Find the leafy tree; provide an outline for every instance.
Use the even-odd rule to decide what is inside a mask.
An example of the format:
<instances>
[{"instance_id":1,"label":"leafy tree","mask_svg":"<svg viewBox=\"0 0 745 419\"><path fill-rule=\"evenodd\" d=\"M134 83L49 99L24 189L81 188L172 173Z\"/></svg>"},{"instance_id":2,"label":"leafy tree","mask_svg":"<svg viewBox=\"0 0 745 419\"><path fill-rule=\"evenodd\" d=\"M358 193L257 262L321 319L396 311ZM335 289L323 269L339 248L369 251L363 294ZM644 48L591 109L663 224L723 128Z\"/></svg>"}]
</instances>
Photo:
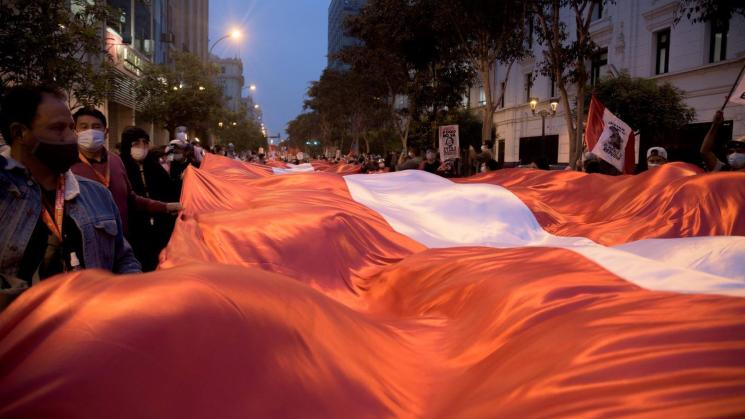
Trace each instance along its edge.
<instances>
[{"instance_id":1,"label":"leafy tree","mask_svg":"<svg viewBox=\"0 0 745 419\"><path fill-rule=\"evenodd\" d=\"M91 3L85 0L60 1L56 0L0 0L0 15L2 19L0 26L0 82L3 89L10 85L28 83L49 83L57 85L68 93L70 108L86 105L98 105L106 98L112 86L114 74L110 56L105 52L103 24L112 14L112 10L104 2L96 1Z\"/></svg>"},{"instance_id":2,"label":"leafy tree","mask_svg":"<svg viewBox=\"0 0 745 419\"><path fill-rule=\"evenodd\" d=\"M320 127L320 121L321 117L319 113L315 111L302 113L287 124L286 131L288 135L287 145L297 148L301 148L308 139L317 139L322 138L322 135Z\"/></svg>"},{"instance_id":3,"label":"leafy tree","mask_svg":"<svg viewBox=\"0 0 745 419\"><path fill-rule=\"evenodd\" d=\"M213 126L216 122L216 118L221 115L222 101L222 95L213 78L217 71L214 67L203 64L199 58L189 53L173 53L173 66L159 65L149 65L143 72L143 76L137 81L135 90L137 99L143 106L141 114L144 118L162 126L173 137L177 126L202 127Z\"/></svg>"},{"instance_id":4,"label":"leafy tree","mask_svg":"<svg viewBox=\"0 0 745 419\"><path fill-rule=\"evenodd\" d=\"M230 143L234 144L236 151L251 150L258 150L258 148L266 144L266 138L263 134L259 125L252 119L248 118L248 109L242 106L237 112L233 112L223 109L216 114L218 120L213 128L217 138L217 143L225 146Z\"/></svg>"},{"instance_id":5,"label":"leafy tree","mask_svg":"<svg viewBox=\"0 0 745 419\"><path fill-rule=\"evenodd\" d=\"M610 110L634 129L640 131L640 153L655 145L662 145L666 138L693 120L695 113L693 109L684 104L682 91L668 83L659 85L653 80L641 78L633 78L625 71L617 77L602 78L595 86L594 93L604 106ZM585 96L585 103L589 105L590 95ZM640 159L641 164L646 165L646 160Z\"/></svg>"},{"instance_id":6,"label":"leafy tree","mask_svg":"<svg viewBox=\"0 0 745 419\"><path fill-rule=\"evenodd\" d=\"M569 135L569 147L570 165L574 167L582 152L583 123L585 102L578 99L573 113L569 99L569 88L574 87L577 98L584 98L589 75L585 63L591 59L597 48L590 35L589 28L597 2L593 0L531 0L530 5L537 23L536 28L537 40L544 46L543 57L540 68L542 74L551 77L560 93L560 98ZM562 9L569 9L575 23L574 32L571 37L560 15ZM601 0L607 2L612 0Z\"/></svg>"},{"instance_id":7,"label":"leafy tree","mask_svg":"<svg viewBox=\"0 0 745 419\"><path fill-rule=\"evenodd\" d=\"M347 71L338 71L327 68L322 75L320 80L312 83L307 93L308 97L305 103L306 109L311 109L317 116L322 137L327 145L333 143L334 135L340 136L342 142L338 144L339 148L343 146L343 139L348 137L355 143L359 144L360 140L364 141L365 150L369 151L371 146L370 142L373 138L372 133L380 128L385 122L385 103L377 96L367 77L355 69Z\"/></svg>"},{"instance_id":8,"label":"leafy tree","mask_svg":"<svg viewBox=\"0 0 745 419\"><path fill-rule=\"evenodd\" d=\"M478 74L485 92L485 103L482 122L482 141L490 141L493 124L493 115L505 92L501 87L499 93L495 98L494 71L497 64L507 64L507 70L500 86L505 86L513 63L527 55L526 42L527 11L526 2L519 0L443 0L439 9L442 21L450 20L453 31L458 35L465 56Z\"/></svg>"},{"instance_id":9,"label":"leafy tree","mask_svg":"<svg viewBox=\"0 0 745 419\"><path fill-rule=\"evenodd\" d=\"M412 122L422 126L422 122L435 120L438 113L444 109L458 107L467 88L473 77L472 69L463 57L462 45L450 26L449 22L438 21L439 9L444 3L438 0L371 0L359 15L349 20L347 24L349 34L361 40L363 45L346 49L340 54L340 58L365 77L374 96L385 105L391 126L395 127L402 146L406 147Z\"/></svg>"},{"instance_id":10,"label":"leafy tree","mask_svg":"<svg viewBox=\"0 0 745 419\"><path fill-rule=\"evenodd\" d=\"M727 25L734 14L737 15L745 16L745 3L741 0L680 0L676 14L676 23L684 16L693 23L704 22L713 22L719 25Z\"/></svg>"}]
</instances>

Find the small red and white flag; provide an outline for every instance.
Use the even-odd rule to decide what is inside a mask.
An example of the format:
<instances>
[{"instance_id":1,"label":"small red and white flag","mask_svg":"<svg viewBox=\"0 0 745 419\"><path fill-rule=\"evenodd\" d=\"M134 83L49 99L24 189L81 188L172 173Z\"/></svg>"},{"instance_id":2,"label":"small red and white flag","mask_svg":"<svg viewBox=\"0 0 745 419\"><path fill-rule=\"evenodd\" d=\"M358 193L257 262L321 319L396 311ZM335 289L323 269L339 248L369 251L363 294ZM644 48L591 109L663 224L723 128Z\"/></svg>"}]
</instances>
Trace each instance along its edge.
<instances>
[{"instance_id":1,"label":"small red and white flag","mask_svg":"<svg viewBox=\"0 0 745 419\"><path fill-rule=\"evenodd\" d=\"M584 140L588 150L600 158L611 164L622 173L630 174L634 172L635 158L635 140L634 133L631 127L611 112L593 95L591 100Z\"/></svg>"},{"instance_id":2,"label":"small red and white flag","mask_svg":"<svg viewBox=\"0 0 745 419\"><path fill-rule=\"evenodd\" d=\"M742 70L739 77L739 82L736 82L736 86L729 96L729 101L733 103L741 105L745 105L745 77L742 76L743 72Z\"/></svg>"}]
</instances>

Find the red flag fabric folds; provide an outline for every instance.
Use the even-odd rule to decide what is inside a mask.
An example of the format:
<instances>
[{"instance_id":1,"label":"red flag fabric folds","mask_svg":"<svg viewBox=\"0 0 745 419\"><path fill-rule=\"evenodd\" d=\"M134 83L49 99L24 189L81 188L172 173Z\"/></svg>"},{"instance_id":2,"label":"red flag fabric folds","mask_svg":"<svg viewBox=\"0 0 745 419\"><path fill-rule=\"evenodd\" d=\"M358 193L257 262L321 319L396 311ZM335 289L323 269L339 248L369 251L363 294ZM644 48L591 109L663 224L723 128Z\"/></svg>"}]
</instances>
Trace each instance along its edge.
<instances>
[{"instance_id":1,"label":"red flag fabric folds","mask_svg":"<svg viewBox=\"0 0 745 419\"><path fill-rule=\"evenodd\" d=\"M186 173L183 200L185 211L162 258L161 270L148 274L116 276L96 270L58 276L33 287L0 315L0 416L6 417L525 417L646 415L667 417L738 416L745 413L745 300L720 289L708 294L657 291L639 286L571 248L558 248L557 243L630 246L632 241L674 236L662 245L693 239L739 241L730 235L742 235L743 175L705 176L686 166L664 166L643 176L616 178L565 172L503 171L455 183L420 172L348 176L317 172L272 176L221 159ZM601 229L611 223L599 244L586 243L585 222ZM485 231L440 230L472 219ZM431 212L452 200L453 213L439 219ZM491 225L482 214L491 214L501 225ZM536 216L525 218L519 201ZM408 199L396 193L411 186ZM684 284L689 271L677 274ZM708 197L699 190L711 186Z\"/></svg>"}]
</instances>

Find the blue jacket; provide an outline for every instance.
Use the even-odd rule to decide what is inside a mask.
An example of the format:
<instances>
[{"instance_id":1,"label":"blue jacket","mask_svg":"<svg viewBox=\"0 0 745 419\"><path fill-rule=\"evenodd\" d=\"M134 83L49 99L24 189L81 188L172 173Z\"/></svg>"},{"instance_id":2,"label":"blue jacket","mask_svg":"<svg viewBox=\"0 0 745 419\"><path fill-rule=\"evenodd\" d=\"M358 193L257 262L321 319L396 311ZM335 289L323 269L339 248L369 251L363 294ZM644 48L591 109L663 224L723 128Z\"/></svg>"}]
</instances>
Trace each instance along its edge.
<instances>
[{"instance_id":1,"label":"blue jacket","mask_svg":"<svg viewBox=\"0 0 745 419\"><path fill-rule=\"evenodd\" d=\"M68 171L65 176L65 213L74 221L81 233L83 244L83 258L86 268L98 268L117 273L141 272L141 266L123 235L122 227L118 210L108 189L97 182L76 176ZM11 277L16 275L25 251L41 213L41 188L17 161L0 156L0 276Z\"/></svg>"}]
</instances>

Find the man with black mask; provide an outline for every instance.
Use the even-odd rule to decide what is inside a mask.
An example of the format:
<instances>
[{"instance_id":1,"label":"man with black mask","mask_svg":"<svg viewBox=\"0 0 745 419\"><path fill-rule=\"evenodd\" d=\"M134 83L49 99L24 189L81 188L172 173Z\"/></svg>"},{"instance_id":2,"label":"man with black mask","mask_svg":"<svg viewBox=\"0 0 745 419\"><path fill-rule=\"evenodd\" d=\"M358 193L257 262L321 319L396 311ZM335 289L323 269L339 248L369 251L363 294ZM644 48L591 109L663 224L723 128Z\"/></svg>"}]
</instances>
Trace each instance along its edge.
<instances>
[{"instance_id":1,"label":"man with black mask","mask_svg":"<svg viewBox=\"0 0 745 419\"><path fill-rule=\"evenodd\" d=\"M78 147L74 121L62 93L52 87L16 86L5 91L0 110L0 129L11 150L10 158L0 157L0 235L0 309L29 286L55 274L89 268L99 268L118 273L140 272L141 268L123 234L118 210L108 190L98 183L73 175L68 169L78 161Z\"/></svg>"}]
</instances>

